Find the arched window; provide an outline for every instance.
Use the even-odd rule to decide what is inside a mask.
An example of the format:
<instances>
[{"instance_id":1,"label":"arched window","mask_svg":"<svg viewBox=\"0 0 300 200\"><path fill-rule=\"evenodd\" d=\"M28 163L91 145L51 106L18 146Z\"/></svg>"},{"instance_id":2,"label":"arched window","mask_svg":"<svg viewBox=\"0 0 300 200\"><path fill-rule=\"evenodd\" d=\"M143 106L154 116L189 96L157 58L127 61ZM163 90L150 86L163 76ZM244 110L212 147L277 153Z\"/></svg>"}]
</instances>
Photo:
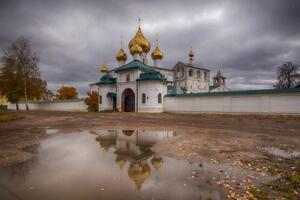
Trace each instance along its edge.
<instances>
[{"instance_id":1,"label":"arched window","mask_svg":"<svg viewBox=\"0 0 300 200\"><path fill-rule=\"evenodd\" d=\"M99 104L102 104L102 97L103 96L99 95Z\"/></svg>"},{"instance_id":2,"label":"arched window","mask_svg":"<svg viewBox=\"0 0 300 200\"><path fill-rule=\"evenodd\" d=\"M190 77L193 76L193 70L191 68L189 71L189 75Z\"/></svg>"},{"instance_id":3,"label":"arched window","mask_svg":"<svg viewBox=\"0 0 300 200\"><path fill-rule=\"evenodd\" d=\"M158 103L162 103L162 96L160 92L158 95Z\"/></svg>"},{"instance_id":4,"label":"arched window","mask_svg":"<svg viewBox=\"0 0 300 200\"><path fill-rule=\"evenodd\" d=\"M143 104L146 103L146 96L144 92L142 95L142 102Z\"/></svg>"},{"instance_id":5,"label":"arched window","mask_svg":"<svg viewBox=\"0 0 300 200\"><path fill-rule=\"evenodd\" d=\"M199 70L197 72L197 78L200 79L201 78L201 74Z\"/></svg>"}]
</instances>

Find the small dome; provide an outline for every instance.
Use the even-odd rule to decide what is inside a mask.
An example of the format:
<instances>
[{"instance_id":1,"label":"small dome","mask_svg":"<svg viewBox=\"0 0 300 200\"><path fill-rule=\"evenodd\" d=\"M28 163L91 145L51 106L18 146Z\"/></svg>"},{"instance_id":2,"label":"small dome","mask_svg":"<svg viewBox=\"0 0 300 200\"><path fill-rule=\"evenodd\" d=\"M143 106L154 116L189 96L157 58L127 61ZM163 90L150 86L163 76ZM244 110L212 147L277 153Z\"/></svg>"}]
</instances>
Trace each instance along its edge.
<instances>
[{"instance_id":1,"label":"small dome","mask_svg":"<svg viewBox=\"0 0 300 200\"><path fill-rule=\"evenodd\" d=\"M128 47L129 45L129 49L130 49L136 44L140 45L142 49L142 50L144 53L148 53L150 51L151 47L151 45L148 39L146 39L142 32L141 27L139 26L137 31L135 35L131 41L130 40Z\"/></svg>"},{"instance_id":2,"label":"small dome","mask_svg":"<svg viewBox=\"0 0 300 200\"><path fill-rule=\"evenodd\" d=\"M119 61L126 61L127 60L127 56L124 50L123 49L122 47L117 54L116 56L116 60Z\"/></svg>"},{"instance_id":3,"label":"small dome","mask_svg":"<svg viewBox=\"0 0 300 200\"><path fill-rule=\"evenodd\" d=\"M158 59L162 59L163 58L163 54L157 45L155 49L152 53L151 56L153 60Z\"/></svg>"},{"instance_id":4,"label":"small dome","mask_svg":"<svg viewBox=\"0 0 300 200\"><path fill-rule=\"evenodd\" d=\"M187 55L192 59L194 56L194 54L191 47L189 54Z\"/></svg>"},{"instance_id":5,"label":"small dome","mask_svg":"<svg viewBox=\"0 0 300 200\"><path fill-rule=\"evenodd\" d=\"M141 54L143 51L143 50L140 45L136 43L136 44L133 45L130 49L130 53L133 55L137 53Z\"/></svg>"},{"instance_id":6,"label":"small dome","mask_svg":"<svg viewBox=\"0 0 300 200\"><path fill-rule=\"evenodd\" d=\"M135 184L138 190L140 190L142 185L146 179L150 176L151 170L148 164L144 163L132 164L134 163L130 164L128 171L128 175L130 178Z\"/></svg>"},{"instance_id":7,"label":"small dome","mask_svg":"<svg viewBox=\"0 0 300 200\"><path fill-rule=\"evenodd\" d=\"M159 170L161 167L163 163L163 159L159 157L153 157L151 160L151 162L153 166L156 170Z\"/></svg>"},{"instance_id":8,"label":"small dome","mask_svg":"<svg viewBox=\"0 0 300 200\"><path fill-rule=\"evenodd\" d=\"M118 166L122 169L124 165L126 162L127 161L118 155L117 156L115 161Z\"/></svg>"},{"instance_id":9,"label":"small dome","mask_svg":"<svg viewBox=\"0 0 300 200\"><path fill-rule=\"evenodd\" d=\"M100 71L103 73L107 73L108 71L108 67L106 65L102 65L100 68Z\"/></svg>"}]
</instances>

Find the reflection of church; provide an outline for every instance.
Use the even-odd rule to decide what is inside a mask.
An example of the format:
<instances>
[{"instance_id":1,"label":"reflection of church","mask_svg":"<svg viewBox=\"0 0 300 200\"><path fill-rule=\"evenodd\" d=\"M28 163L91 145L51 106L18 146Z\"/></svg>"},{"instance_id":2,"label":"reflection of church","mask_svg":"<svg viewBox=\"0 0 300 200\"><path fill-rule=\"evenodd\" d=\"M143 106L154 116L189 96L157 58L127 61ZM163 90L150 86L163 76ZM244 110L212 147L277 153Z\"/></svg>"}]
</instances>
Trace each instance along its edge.
<instances>
[{"instance_id":1,"label":"reflection of church","mask_svg":"<svg viewBox=\"0 0 300 200\"><path fill-rule=\"evenodd\" d=\"M217 92L229 90L225 86L225 77L221 74L220 70L213 79L213 85L210 87L210 70L194 64L194 54L191 48L188 54L189 58L189 63L178 62L172 69L162 68L161 63L163 58L163 54L159 47L158 42L151 54L153 65L149 64L148 59L148 54L151 48L150 42L143 34L140 23L135 35L128 44L129 50L133 60L127 63L127 55L122 46L116 56L118 67L111 70L104 64L101 68L101 72L104 73L99 82L94 83L90 85L91 90L98 91L99 95L99 110L117 110L125 112L163 112L164 108L164 96L169 93L192 93Z\"/></svg>"},{"instance_id":2,"label":"reflection of church","mask_svg":"<svg viewBox=\"0 0 300 200\"><path fill-rule=\"evenodd\" d=\"M106 151L113 148L116 155L115 161L122 171L126 162L129 165L127 170L129 178L133 181L137 189L140 190L142 186L146 179L150 176L151 170L151 165L155 170L159 170L163 163L163 159L154 153L151 148L155 143L164 138L169 137L174 137L174 131L155 131L133 130L103 130L99 131L95 131L97 135L96 140L100 143L100 147Z\"/></svg>"}]
</instances>

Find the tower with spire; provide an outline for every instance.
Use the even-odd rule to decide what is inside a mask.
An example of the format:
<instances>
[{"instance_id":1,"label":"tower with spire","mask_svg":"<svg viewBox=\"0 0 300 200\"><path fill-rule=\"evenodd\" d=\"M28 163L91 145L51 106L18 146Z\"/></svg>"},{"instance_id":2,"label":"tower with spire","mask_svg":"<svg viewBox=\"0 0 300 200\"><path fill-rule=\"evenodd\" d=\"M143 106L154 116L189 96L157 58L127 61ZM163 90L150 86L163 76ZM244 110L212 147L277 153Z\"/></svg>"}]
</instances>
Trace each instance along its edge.
<instances>
[{"instance_id":1,"label":"tower with spire","mask_svg":"<svg viewBox=\"0 0 300 200\"><path fill-rule=\"evenodd\" d=\"M210 86L210 92L218 92L229 91L229 90L226 86L225 79L226 81L226 77L222 74L220 69L219 69L215 77L213 77L213 86Z\"/></svg>"}]
</instances>

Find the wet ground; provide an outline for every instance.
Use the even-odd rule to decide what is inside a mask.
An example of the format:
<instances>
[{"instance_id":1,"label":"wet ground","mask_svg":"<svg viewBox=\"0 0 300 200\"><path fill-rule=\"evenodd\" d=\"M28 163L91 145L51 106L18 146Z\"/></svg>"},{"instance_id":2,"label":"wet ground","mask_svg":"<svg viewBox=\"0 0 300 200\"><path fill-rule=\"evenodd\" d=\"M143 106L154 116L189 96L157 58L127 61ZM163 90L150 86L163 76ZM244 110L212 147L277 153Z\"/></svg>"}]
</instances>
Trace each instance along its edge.
<instances>
[{"instance_id":1,"label":"wet ground","mask_svg":"<svg viewBox=\"0 0 300 200\"><path fill-rule=\"evenodd\" d=\"M125 199L183 199L277 199L284 198L288 194L291 198L285 199L298 199L299 186L297 182L300 169L300 122L298 117L258 116L186 115L172 114L98 113L43 112L19 112L14 114L23 119L0 124L0 199ZM266 185L279 181L293 179L297 180L288 191L280 191L272 189Z\"/></svg>"}]
</instances>

